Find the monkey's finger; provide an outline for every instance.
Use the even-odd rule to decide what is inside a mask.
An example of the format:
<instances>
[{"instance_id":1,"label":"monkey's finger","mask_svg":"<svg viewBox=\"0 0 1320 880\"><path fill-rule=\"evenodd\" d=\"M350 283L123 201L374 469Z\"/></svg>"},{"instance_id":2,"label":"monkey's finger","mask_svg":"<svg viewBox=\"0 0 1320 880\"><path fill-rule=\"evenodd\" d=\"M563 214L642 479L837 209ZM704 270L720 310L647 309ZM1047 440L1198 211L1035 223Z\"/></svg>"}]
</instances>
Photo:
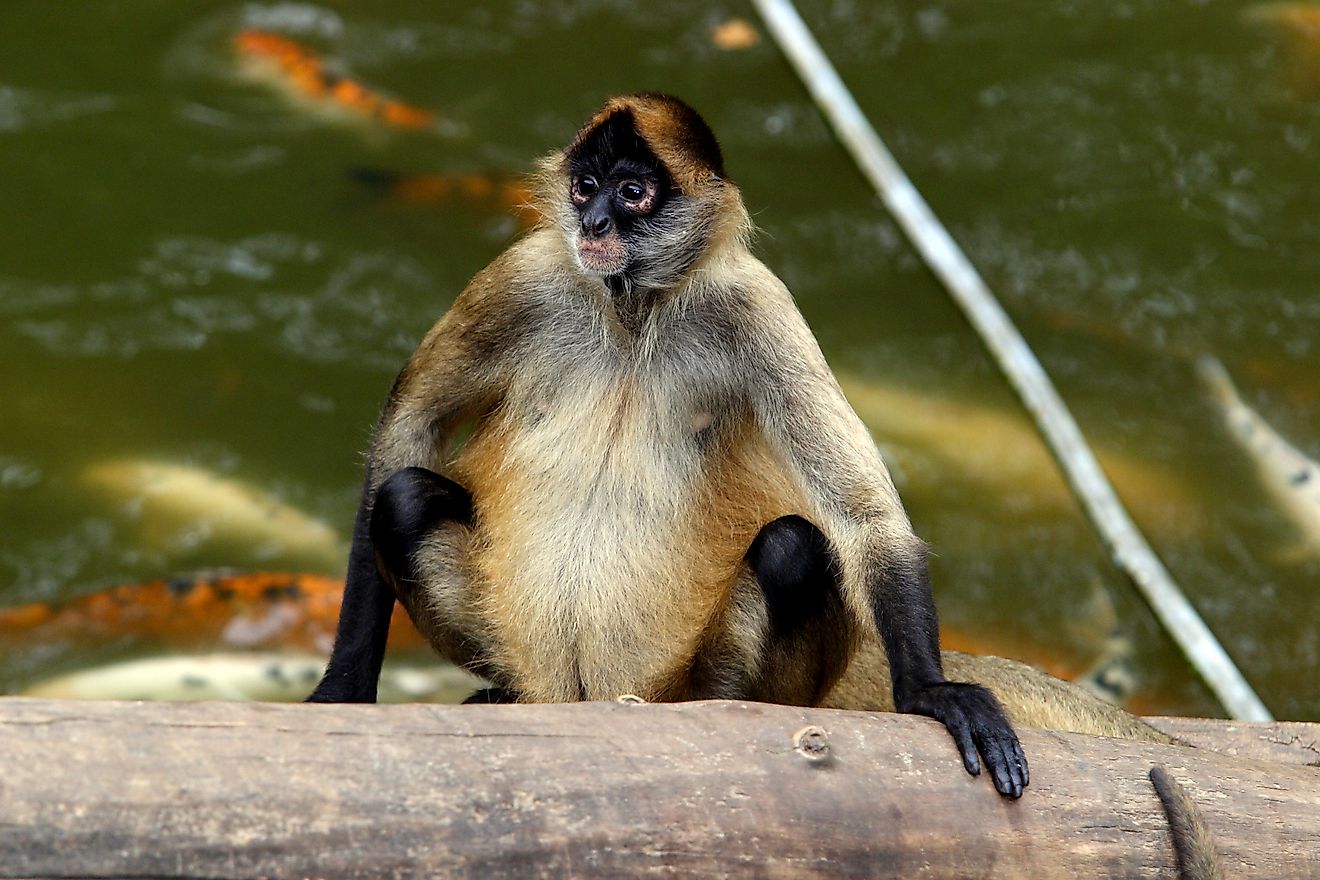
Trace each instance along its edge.
<instances>
[{"instance_id":1,"label":"monkey's finger","mask_svg":"<svg viewBox=\"0 0 1320 880\"><path fill-rule=\"evenodd\" d=\"M1008 790L1000 789L1002 793L1015 799L1020 798L1025 784L1020 767L1017 763L1014 755L1015 741L1003 740L1000 744L1000 756L1008 781Z\"/></svg>"},{"instance_id":2,"label":"monkey's finger","mask_svg":"<svg viewBox=\"0 0 1320 880\"><path fill-rule=\"evenodd\" d=\"M1014 752L1018 744L1016 735L1002 718L992 716L979 718L975 725L975 739L989 768L997 791L1001 794L1015 799L1021 796L1024 780Z\"/></svg>"},{"instance_id":3,"label":"monkey's finger","mask_svg":"<svg viewBox=\"0 0 1320 880\"><path fill-rule=\"evenodd\" d=\"M945 722L947 728L953 737L961 754L966 771L973 776L979 775L981 771L980 759L970 724L965 715L959 713L959 717Z\"/></svg>"},{"instance_id":4,"label":"monkey's finger","mask_svg":"<svg viewBox=\"0 0 1320 880\"><path fill-rule=\"evenodd\" d=\"M1016 798L1020 795L1020 787L1015 784L1004 749L1004 745L1001 738L996 737L983 743L986 762L990 769L992 778L996 789L1000 794Z\"/></svg>"},{"instance_id":5,"label":"monkey's finger","mask_svg":"<svg viewBox=\"0 0 1320 880\"><path fill-rule=\"evenodd\" d=\"M1021 746L1020 742L1015 739L1014 744L1014 757L1021 772L1022 784L1025 788L1030 782L1029 766L1026 758Z\"/></svg>"}]
</instances>

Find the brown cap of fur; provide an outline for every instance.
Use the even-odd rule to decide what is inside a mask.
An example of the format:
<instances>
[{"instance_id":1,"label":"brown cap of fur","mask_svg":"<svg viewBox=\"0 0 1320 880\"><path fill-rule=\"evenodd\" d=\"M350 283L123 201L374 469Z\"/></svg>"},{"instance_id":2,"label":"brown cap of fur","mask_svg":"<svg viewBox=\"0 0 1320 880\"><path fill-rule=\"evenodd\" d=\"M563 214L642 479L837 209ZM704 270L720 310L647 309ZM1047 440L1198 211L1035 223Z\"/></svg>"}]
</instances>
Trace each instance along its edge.
<instances>
[{"instance_id":1,"label":"brown cap of fur","mask_svg":"<svg viewBox=\"0 0 1320 880\"><path fill-rule=\"evenodd\" d=\"M637 134L647 142L681 191L688 195L694 195L713 178L724 178L722 155L717 141L709 126L693 108L678 98L666 94L646 93L613 97L583 126L564 152L567 157L596 129L614 114L627 113L631 115Z\"/></svg>"}]
</instances>

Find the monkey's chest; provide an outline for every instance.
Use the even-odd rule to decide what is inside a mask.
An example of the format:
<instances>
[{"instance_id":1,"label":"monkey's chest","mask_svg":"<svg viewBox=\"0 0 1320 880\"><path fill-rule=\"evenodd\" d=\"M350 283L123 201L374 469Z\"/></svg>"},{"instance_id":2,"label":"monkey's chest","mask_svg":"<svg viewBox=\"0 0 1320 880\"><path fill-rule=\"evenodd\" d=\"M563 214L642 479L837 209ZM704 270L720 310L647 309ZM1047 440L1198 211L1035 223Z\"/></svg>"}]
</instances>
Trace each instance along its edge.
<instances>
[{"instance_id":1,"label":"monkey's chest","mask_svg":"<svg viewBox=\"0 0 1320 880\"><path fill-rule=\"evenodd\" d=\"M524 695L536 701L606 699L628 692L654 699L685 674L700 638L727 591L741 555L709 541L708 488L712 468L701 436L718 416L702 410L640 406L636 400L606 397L556 404L552 414L510 413L510 423L494 424L470 441L458 468L475 497L479 530L472 561L479 609L490 626L492 660Z\"/></svg>"}]
</instances>

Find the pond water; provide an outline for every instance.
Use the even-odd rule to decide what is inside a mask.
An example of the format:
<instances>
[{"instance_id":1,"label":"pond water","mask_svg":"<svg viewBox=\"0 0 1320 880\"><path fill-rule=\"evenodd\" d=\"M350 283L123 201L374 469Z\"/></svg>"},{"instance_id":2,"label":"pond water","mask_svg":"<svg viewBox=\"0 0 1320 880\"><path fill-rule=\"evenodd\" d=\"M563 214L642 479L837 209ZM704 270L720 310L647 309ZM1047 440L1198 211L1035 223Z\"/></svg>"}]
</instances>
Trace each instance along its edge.
<instances>
[{"instance_id":1,"label":"pond water","mask_svg":"<svg viewBox=\"0 0 1320 880\"><path fill-rule=\"evenodd\" d=\"M566 140L606 94L655 88L684 96L710 120L759 227L758 254L785 279L885 452L918 530L933 546L936 592L945 628L988 650L1086 665L1112 620L1131 647L1140 710L1213 715L1220 710L1099 545L982 347L874 197L747 6L688 2L655 5L595 0L450 4L408 2L51 4L45 0L8 0L0 20L0 498L0 604L47 601L214 566L340 572L333 550L214 531L186 509L158 510L129 484L146 467L210 505L236 503L234 483L255 488L303 527L348 532L359 486L361 454L393 373L466 281L517 233L517 221L481 199L418 201L364 182L398 174L515 175ZM1222 359L1250 405L1307 455L1320 456L1320 174L1320 80L1309 82L1306 42L1233 2L1010 0L988 3L807 1L801 9L874 123L1037 350L1153 545L1268 705L1281 718L1320 719L1314 672L1320 659L1320 536L1307 541L1260 479L1192 365L1203 351ZM442 113L446 125L413 132L327 115L241 73L230 40L245 27L284 33L398 99ZM715 46L711 28L738 15L761 29L760 43L737 51ZM0 682L14 688L35 666L11 655Z\"/></svg>"}]
</instances>

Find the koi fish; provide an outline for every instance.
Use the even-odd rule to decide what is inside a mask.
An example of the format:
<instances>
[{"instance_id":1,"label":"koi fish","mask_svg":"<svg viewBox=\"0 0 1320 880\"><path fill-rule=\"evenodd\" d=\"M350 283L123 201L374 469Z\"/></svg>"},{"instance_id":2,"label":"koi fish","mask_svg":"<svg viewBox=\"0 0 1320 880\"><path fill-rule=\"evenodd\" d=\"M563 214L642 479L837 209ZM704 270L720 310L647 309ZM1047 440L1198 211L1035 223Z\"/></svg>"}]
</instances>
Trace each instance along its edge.
<instances>
[{"instance_id":1,"label":"koi fish","mask_svg":"<svg viewBox=\"0 0 1320 880\"><path fill-rule=\"evenodd\" d=\"M1109 593L1097 585L1076 618L1067 622L1066 628L1074 644L1086 647L1089 658L1062 655L1041 646L1023 642L1002 634L979 632L974 635L949 627L941 627L941 649L981 656L990 655L1011 658L1034 666L1057 678L1070 681L1111 703L1126 705L1136 689L1138 678L1133 662L1134 644L1123 630Z\"/></svg>"},{"instance_id":2,"label":"koi fish","mask_svg":"<svg viewBox=\"0 0 1320 880\"><path fill-rule=\"evenodd\" d=\"M178 655L139 659L90 668L46 679L23 690L21 695L46 699L187 700L250 700L290 702L304 700L324 672L325 658L311 655L258 653L223 653L204 655ZM458 703L488 683L450 664L427 667L400 667L387 664L380 677L377 699L381 702L425 702Z\"/></svg>"},{"instance_id":3,"label":"koi fish","mask_svg":"<svg viewBox=\"0 0 1320 880\"><path fill-rule=\"evenodd\" d=\"M129 649L166 648L200 650L281 650L328 654L333 641L343 589L343 580L302 573L252 573L212 572L190 577L114 587L61 603L33 603L0 609L0 642L6 653L41 646L47 663L58 658L52 655L62 647L68 652L90 651L108 643ZM395 609L389 640L391 651L430 657L431 651L400 606Z\"/></svg>"},{"instance_id":4,"label":"koi fish","mask_svg":"<svg viewBox=\"0 0 1320 880\"><path fill-rule=\"evenodd\" d=\"M710 32L711 39L714 45L726 51L737 51L749 49L757 45L760 41L760 35L756 28L745 19L734 17L714 26Z\"/></svg>"},{"instance_id":5,"label":"koi fish","mask_svg":"<svg viewBox=\"0 0 1320 880\"><path fill-rule=\"evenodd\" d=\"M1204 355L1197 362L1198 374L1219 405L1226 426L1234 439L1253 461L1261 481L1280 508L1290 518L1309 550L1320 549L1320 466L1290 443L1243 400L1222 363L1211 355Z\"/></svg>"},{"instance_id":6,"label":"koi fish","mask_svg":"<svg viewBox=\"0 0 1320 880\"><path fill-rule=\"evenodd\" d=\"M1024 417L1003 409L924 394L835 371L843 392L865 424L884 443L887 461L891 460L897 476L920 488L928 474L933 482L947 480L952 472L961 479L982 486L986 493L1012 506L1061 513L1077 513L1077 505L1046 445ZM1096 449L1099 459L1124 499L1167 531L1193 531L1200 526L1200 505L1191 498L1187 486L1175 477L1133 457L1103 448ZM968 436L977 438L977 443L967 443Z\"/></svg>"},{"instance_id":7,"label":"koi fish","mask_svg":"<svg viewBox=\"0 0 1320 880\"><path fill-rule=\"evenodd\" d=\"M302 573L249 573L211 572L192 577L118 586L61 603L34 603L0 609L0 643L8 653L38 650L42 668L58 667L77 654L95 654L107 645L137 653L155 650L201 652L121 662L68 673L22 689L23 694L68 698L173 699L303 699L319 677L333 640L343 589L343 580ZM1057 677L1074 679L1109 700L1120 701L1128 694L1111 684L1092 688L1095 671L1123 661L1130 653L1131 644L1114 636L1112 605L1086 609L1077 639L1090 644L1099 630L1103 640L1090 666L1028 644L967 634L945 627L943 647L968 653L1010 656L1039 666ZM424 695L442 690L459 700L483 685L480 679L450 667L417 666L436 657L401 607L395 606L388 646L390 663L401 660L406 664L395 669L392 687L401 699L433 699Z\"/></svg>"},{"instance_id":8,"label":"koi fish","mask_svg":"<svg viewBox=\"0 0 1320 880\"><path fill-rule=\"evenodd\" d=\"M107 495L127 501L138 524L142 540L154 549L174 555L187 553L212 542L240 545L257 560L296 561L322 571L340 571L347 557L347 545L342 535L327 524L254 487L194 466L149 460L110 460L87 467L82 476L84 483Z\"/></svg>"},{"instance_id":9,"label":"koi fish","mask_svg":"<svg viewBox=\"0 0 1320 880\"><path fill-rule=\"evenodd\" d=\"M233 46L248 72L274 83L290 95L318 106L345 111L353 115L402 130L435 130L441 121L435 113L391 99L353 79L337 72L313 50L277 33L259 30L243 30L234 37Z\"/></svg>"},{"instance_id":10,"label":"koi fish","mask_svg":"<svg viewBox=\"0 0 1320 880\"><path fill-rule=\"evenodd\" d=\"M1313 98L1320 90L1320 5L1303 3L1271 3L1250 7L1242 15L1247 21L1274 26L1281 38L1282 49L1281 58L1286 82L1300 95Z\"/></svg>"},{"instance_id":11,"label":"koi fish","mask_svg":"<svg viewBox=\"0 0 1320 880\"><path fill-rule=\"evenodd\" d=\"M1248 21L1272 23L1280 25L1298 36L1320 41L1320 5L1301 3L1268 3L1247 8L1243 14Z\"/></svg>"},{"instance_id":12,"label":"koi fish","mask_svg":"<svg viewBox=\"0 0 1320 880\"><path fill-rule=\"evenodd\" d=\"M532 192L526 181L512 176L481 174L452 175L436 173L410 174L375 168L355 168L350 173L354 178L399 204L428 206L433 205L463 204L512 214L524 228L532 226L537 218Z\"/></svg>"}]
</instances>

